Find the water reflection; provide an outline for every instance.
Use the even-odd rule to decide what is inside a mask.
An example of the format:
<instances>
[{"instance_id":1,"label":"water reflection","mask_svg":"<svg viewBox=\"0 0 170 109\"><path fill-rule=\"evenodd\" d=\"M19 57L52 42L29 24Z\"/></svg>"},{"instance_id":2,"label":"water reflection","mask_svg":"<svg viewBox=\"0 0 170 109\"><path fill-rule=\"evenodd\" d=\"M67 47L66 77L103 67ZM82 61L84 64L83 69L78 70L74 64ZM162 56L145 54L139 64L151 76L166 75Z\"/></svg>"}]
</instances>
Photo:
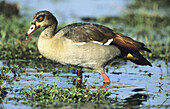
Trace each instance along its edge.
<instances>
[{"instance_id":1,"label":"water reflection","mask_svg":"<svg viewBox=\"0 0 170 109\"><path fill-rule=\"evenodd\" d=\"M125 106L129 109L137 107L135 108L137 108L141 106L142 104L143 106L143 103L145 100L146 102L149 96L145 94L142 94L138 93L133 95L132 95L129 97L124 99L125 101L124 100Z\"/></svg>"},{"instance_id":2,"label":"water reflection","mask_svg":"<svg viewBox=\"0 0 170 109\"><path fill-rule=\"evenodd\" d=\"M143 105L147 105L152 104L156 105L160 104L160 100L164 99L165 103L163 104L168 104L167 95L166 94L169 90L169 84L168 80L170 79L166 72L167 71L164 66L166 66L166 64L162 64L162 68L155 66L160 62L158 62L154 64L153 69L149 67L142 66L134 67L134 64L129 63L124 65L122 64L119 68L113 67L108 67L107 71L108 76L110 77L111 81L110 85L106 84L103 84L103 81L101 75L97 73L93 73L91 70L85 69L83 71L83 78L81 87L91 87L91 91L96 90L97 90L96 86L106 88L113 93L111 95L110 98L114 100L115 100L115 96L118 100L123 100L123 105L127 107L128 108L137 107ZM76 68L68 66L64 66L48 60L32 61L19 60L17 61L0 61L0 67L5 66L9 68L14 66L17 65L19 66L19 70L20 76L16 76L16 77L13 82L8 83L7 81L6 86L7 87L15 87L14 83L14 81L18 89L33 85L34 86L44 84L44 85L48 84L52 85L55 84L63 88L67 88L76 85L80 88L76 82L77 73L76 75ZM11 96L14 96L14 93L5 93L1 100L2 102L6 100ZM150 96L153 96L153 94L155 99L150 99ZM116 106L122 105L121 103L117 103ZM151 75L153 76L148 76L149 73L153 74ZM104 106L105 108L105 106L101 104L100 107ZM6 103L9 105L10 103L11 102ZM162 60L160 63L163 63ZM144 71L147 70L147 72Z\"/></svg>"}]
</instances>

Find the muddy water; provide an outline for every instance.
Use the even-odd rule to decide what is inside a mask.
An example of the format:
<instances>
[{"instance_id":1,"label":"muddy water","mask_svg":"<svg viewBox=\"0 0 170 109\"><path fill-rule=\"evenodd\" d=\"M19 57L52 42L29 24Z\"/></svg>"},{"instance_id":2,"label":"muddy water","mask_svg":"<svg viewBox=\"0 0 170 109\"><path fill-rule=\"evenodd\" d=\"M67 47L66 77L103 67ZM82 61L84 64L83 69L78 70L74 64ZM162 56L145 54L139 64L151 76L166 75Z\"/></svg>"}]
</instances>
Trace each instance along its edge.
<instances>
[{"instance_id":1,"label":"muddy water","mask_svg":"<svg viewBox=\"0 0 170 109\"><path fill-rule=\"evenodd\" d=\"M137 66L130 62L125 63L127 64L123 64L119 67L111 67L107 66L107 74L110 78L111 79L111 83L108 90L112 92L111 96L109 97L114 98L117 96L118 100L123 100L123 101L126 105L130 107L135 105L137 106L142 105L140 106L155 105L169 105L170 101L169 97L170 96L165 94L170 93L170 75L168 71L169 68L170 70L170 64L169 62L167 66L164 61L158 60L160 61L155 61L151 63L153 63L153 67L143 66ZM65 67L69 70L66 71L59 65L52 63L45 64L41 63L21 61L17 61L13 63L5 61L0 61L0 67L9 65L11 66L15 65L19 65L21 69L20 68L21 76L17 78L19 78L19 81L14 80L13 82L9 83L7 81L6 87L12 87L19 89L29 86L34 85L34 86L42 84L56 84L61 87L64 88L72 87L75 81L76 77L75 69L70 67ZM95 73L87 69L84 69L83 76L83 81L86 81L84 85L91 86L99 86L99 87L103 85L102 81L102 77L97 73ZM3 105L7 108L16 108L20 107L26 108L24 107L30 108L29 106L25 105L24 105L20 102L15 105L16 101L10 100L8 99L11 97L17 96L13 92L12 90L10 93L9 91L7 95L3 100ZM91 90L98 90L94 87L92 87ZM57 71L59 72L54 72Z\"/></svg>"}]
</instances>

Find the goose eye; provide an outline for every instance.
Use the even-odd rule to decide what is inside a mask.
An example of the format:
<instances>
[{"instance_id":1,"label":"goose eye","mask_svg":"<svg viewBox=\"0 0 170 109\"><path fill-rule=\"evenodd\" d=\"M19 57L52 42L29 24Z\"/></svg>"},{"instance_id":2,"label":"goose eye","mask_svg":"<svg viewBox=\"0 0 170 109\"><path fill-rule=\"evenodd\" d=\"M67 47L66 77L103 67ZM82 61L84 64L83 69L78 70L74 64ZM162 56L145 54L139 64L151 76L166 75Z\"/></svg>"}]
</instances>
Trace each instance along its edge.
<instances>
[{"instance_id":1,"label":"goose eye","mask_svg":"<svg viewBox=\"0 0 170 109\"><path fill-rule=\"evenodd\" d=\"M44 20L44 15L40 15L37 19L39 23L40 22Z\"/></svg>"},{"instance_id":2,"label":"goose eye","mask_svg":"<svg viewBox=\"0 0 170 109\"><path fill-rule=\"evenodd\" d=\"M43 19L43 17L41 17L40 16L39 21L42 21Z\"/></svg>"}]
</instances>

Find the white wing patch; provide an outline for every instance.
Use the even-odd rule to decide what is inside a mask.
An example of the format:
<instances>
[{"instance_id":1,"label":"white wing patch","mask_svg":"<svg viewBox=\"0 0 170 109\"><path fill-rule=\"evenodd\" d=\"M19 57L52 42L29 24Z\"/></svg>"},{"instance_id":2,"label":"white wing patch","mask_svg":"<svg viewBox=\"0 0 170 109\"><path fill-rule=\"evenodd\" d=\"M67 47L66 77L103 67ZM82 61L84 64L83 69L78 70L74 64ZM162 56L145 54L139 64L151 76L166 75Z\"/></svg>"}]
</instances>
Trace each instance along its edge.
<instances>
[{"instance_id":1,"label":"white wing patch","mask_svg":"<svg viewBox=\"0 0 170 109\"><path fill-rule=\"evenodd\" d=\"M81 42L77 43L74 44L78 45L83 45L87 43L85 42Z\"/></svg>"},{"instance_id":2,"label":"white wing patch","mask_svg":"<svg viewBox=\"0 0 170 109\"><path fill-rule=\"evenodd\" d=\"M96 41L90 41L93 43L99 44L100 45L110 45L113 40L114 39L110 39L105 43L103 44L103 43ZM83 45L89 43L87 42L79 42L74 44L78 45Z\"/></svg>"},{"instance_id":3,"label":"white wing patch","mask_svg":"<svg viewBox=\"0 0 170 109\"><path fill-rule=\"evenodd\" d=\"M103 43L96 41L92 41L92 43L94 43L98 44L103 45Z\"/></svg>"},{"instance_id":4,"label":"white wing patch","mask_svg":"<svg viewBox=\"0 0 170 109\"><path fill-rule=\"evenodd\" d=\"M113 40L113 38L111 39L110 39L103 45L110 45Z\"/></svg>"}]
</instances>

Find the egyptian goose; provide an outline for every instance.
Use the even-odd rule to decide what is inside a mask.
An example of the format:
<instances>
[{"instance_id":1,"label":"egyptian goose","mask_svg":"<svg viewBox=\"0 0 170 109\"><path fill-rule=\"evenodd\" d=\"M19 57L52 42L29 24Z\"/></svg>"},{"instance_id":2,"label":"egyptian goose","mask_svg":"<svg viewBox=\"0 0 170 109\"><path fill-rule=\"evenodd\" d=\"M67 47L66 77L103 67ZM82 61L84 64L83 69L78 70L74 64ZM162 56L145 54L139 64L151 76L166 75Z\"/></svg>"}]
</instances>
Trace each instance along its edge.
<instances>
[{"instance_id":1,"label":"egyptian goose","mask_svg":"<svg viewBox=\"0 0 170 109\"><path fill-rule=\"evenodd\" d=\"M39 51L43 56L47 58L58 62L62 64L72 65L78 67L77 76L78 74L77 81L82 80L82 73L81 68L83 67L88 68L100 73L102 75L104 84L105 83L110 83L109 77L105 74L104 68L107 64L112 63L118 59L127 59L139 65L147 65L152 66L151 63L142 56L139 51L140 50L151 52L143 43L136 41L129 37L121 34L113 32L113 30L107 27L101 25L88 23L74 23L66 26L56 32L56 30L58 23L55 17L48 11L40 11L35 14L35 15L32 21L32 24L30 28L26 34L26 38L39 28L44 27L45 27L38 39L38 47Z\"/></svg>"}]
</instances>

